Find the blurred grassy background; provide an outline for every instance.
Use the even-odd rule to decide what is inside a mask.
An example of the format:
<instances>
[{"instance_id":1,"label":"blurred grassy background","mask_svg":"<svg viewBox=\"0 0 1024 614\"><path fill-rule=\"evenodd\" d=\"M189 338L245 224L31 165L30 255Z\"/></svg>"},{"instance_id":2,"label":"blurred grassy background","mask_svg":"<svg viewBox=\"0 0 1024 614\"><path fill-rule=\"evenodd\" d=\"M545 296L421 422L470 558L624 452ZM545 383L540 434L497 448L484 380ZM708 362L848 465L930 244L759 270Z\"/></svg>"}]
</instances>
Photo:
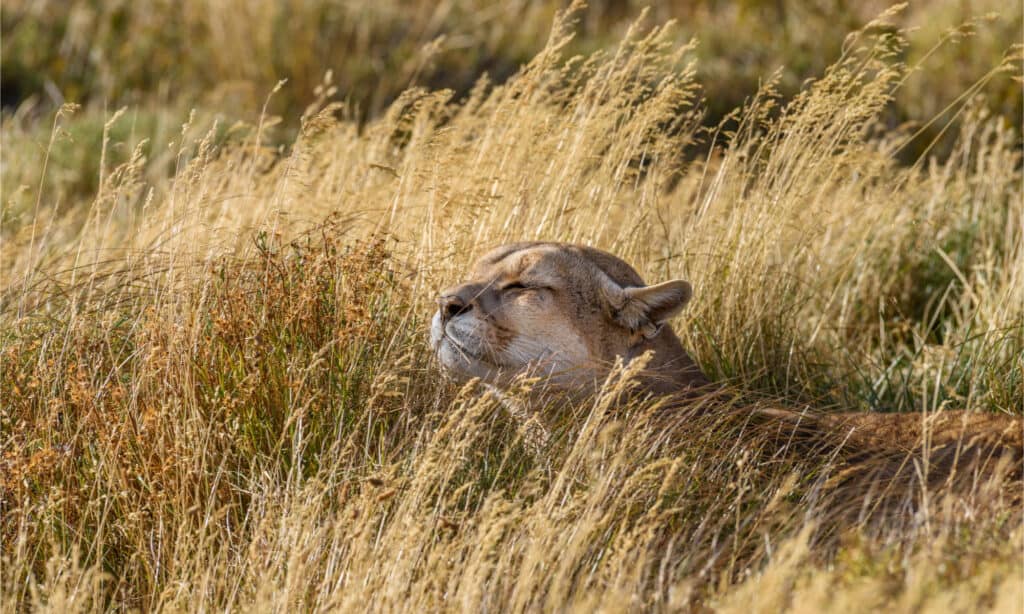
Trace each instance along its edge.
<instances>
[{"instance_id":1,"label":"blurred grassy background","mask_svg":"<svg viewBox=\"0 0 1024 614\"><path fill-rule=\"evenodd\" d=\"M112 168L125 162L139 146L150 180L166 179L176 170L172 146L187 121L196 137L218 121L220 139L237 138L240 126L260 126L262 143L287 150L295 139L304 115L329 100L341 103L335 114L364 128L408 88L452 89L455 101L465 98L482 75L502 83L545 46L554 14L568 3L556 1L451 0L439 2L284 0L257 3L240 0L156 0L139 4L120 0L8 0L0 13L0 90L4 124L0 171L0 234L17 231L35 194L72 210L91 200L101 176L101 160L95 154L107 140L104 163ZM669 0L652 4L645 25L678 21L672 35L677 44L698 40L690 54L703 95L703 125L716 126L770 79L783 103L840 56L846 37L890 6L889 2L750 0L727 2ZM990 0L939 0L911 4L881 27L903 29L906 42L889 61L913 67L880 118L886 128L921 129L896 155L907 164L927 153L949 155L956 130L947 126L970 98L1019 134L1024 110L1019 79L985 77L1021 39L1022 5ZM565 50L566 57L612 49L648 4L635 0L595 0L577 13L576 35ZM65 102L83 105L83 111L62 117L53 143L54 114ZM107 125L115 110L127 107L127 116ZM49 172L39 174L46 156Z\"/></svg>"},{"instance_id":2,"label":"blurred grassy background","mask_svg":"<svg viewBox=\"0 0 1024 614\"><path fill-rule=\"evenodd\" d=\"M547 42L552 17L566 2L516 0L376 1L284 0L254 3L241 0L158 0L142 3L114 0L6 1L2 17L2 92L4 109L12 110L26 104L40 112L70 102L117 108L124 105L231 110L239 119L254 121L264 107L295 129L303 109L323 95L324 76L330 71L334 98L346 102L349 115L364 120L376 116L407 87L450 88L461 98L484 72L500 83L536 54ZM708 124L714 125L756 91L759 85L778 69L780 95L793 96L804 80L819 74L839 56L845 37L892 4L885 1L811 0L680 1L594 0L580 14L580 23L567 55L612 47L648 3L650 24L678 20L677 39L697 38L698 80L706 90ZM913 66L923 61L925 69L910 77L893 103L888 122L933 119L1000 61L1006 51L1021 40L1022 4L988 0L937 0L911 4L893 25L913 29L899 59ZM1005 78L989 85L984 97L992 112L1020 127L1023 107L1020 84ZM920 152L941 127L941 122L907 151L910 156ZM267 102L268 94L282 78L288 83ZM936 41L951 36L956 40L934 51ZM281 135L282 143L295 134L293 130Z\"/></svg>"}]
</instances>

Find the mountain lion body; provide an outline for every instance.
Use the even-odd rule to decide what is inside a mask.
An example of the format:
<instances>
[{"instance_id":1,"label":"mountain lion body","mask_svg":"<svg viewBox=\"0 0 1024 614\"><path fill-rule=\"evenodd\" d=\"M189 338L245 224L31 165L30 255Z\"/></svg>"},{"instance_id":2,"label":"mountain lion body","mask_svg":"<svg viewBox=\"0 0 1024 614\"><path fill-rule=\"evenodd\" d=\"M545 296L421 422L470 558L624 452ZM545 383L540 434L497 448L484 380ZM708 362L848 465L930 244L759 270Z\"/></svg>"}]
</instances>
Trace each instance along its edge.
<instances>
[{"instance_id":1,"label":"mountain lion body","mask_svg":"<svg viewBox=\"0 0 1024 614\"><path fill-rule=\"evenodd\" d=\"M506 389L515 377L525 375L541 376L544 388L578 396L596 391L617 361L628 363L646 354L647 365L638 375L640 393L690 399L712 390L707 379L687 353L668 323L690 301L692 286L681 279L648 286L633 268L613 255L590 247L558 243L535 242L504 245L481 257L465 282L441 292L431 328L431 345L444 368L458 379L477 377L500 391ZM1018 466L1022 451L1022 420L1018 417L979 412L943 411L927 414L843 413L810 416L787 409L758 409L757 418L779 424L799 425L801 432L831 433L844 438L853 433L865 448L909 451L927 449L932 457L954 468L962 459L1002 457L1007 451Z\"/></svg>"}]
</instances>

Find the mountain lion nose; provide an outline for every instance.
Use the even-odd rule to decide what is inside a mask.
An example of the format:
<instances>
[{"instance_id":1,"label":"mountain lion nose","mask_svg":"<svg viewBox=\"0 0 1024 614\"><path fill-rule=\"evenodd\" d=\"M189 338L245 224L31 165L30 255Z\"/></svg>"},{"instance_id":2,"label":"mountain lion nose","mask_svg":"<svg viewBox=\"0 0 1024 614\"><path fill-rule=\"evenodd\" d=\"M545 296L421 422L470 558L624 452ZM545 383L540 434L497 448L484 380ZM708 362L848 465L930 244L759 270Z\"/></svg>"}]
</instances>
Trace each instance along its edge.
<instances>
[{"instance_id":1,"label":"mountain lion nose","mask_svg":"<svg viewBox=\"0 0 1024 614\"><path fill-rule=\"evenodd\" d=\"M443 323L459 315L472 309L471 305L465 302L462 298L457 295L446 295L438 298L438 302Z\"/></svg>"}]
</instances>

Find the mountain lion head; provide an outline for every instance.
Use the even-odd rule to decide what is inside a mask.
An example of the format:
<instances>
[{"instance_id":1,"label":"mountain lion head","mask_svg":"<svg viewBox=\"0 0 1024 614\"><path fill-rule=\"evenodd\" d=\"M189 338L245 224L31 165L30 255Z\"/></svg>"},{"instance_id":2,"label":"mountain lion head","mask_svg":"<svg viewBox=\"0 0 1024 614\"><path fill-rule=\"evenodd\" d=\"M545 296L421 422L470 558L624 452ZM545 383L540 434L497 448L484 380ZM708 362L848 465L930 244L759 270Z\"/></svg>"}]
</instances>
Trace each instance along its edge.
<instances>
[{"instance_id":1,"label":"mountain lion head","mask_svg":"<svg viewBox=\"0 0 1024 614\"><path fill-rule=\"evenodd\" d=\"M689 283L678 279L648 286L634 269L614 255L586 246L557 243L533 242L500 246L479 259L464 282L441 291L431 327L431 344L444 369L460 380L477 377L500 388L519 375L540 375L552 387L588 391L601 382L617 359L628 362L648 351L654 353L648 364L648 387L669 392L707 382L687 354L667 322L682 310L693 294Z\"/></svg>"}]
</instances>

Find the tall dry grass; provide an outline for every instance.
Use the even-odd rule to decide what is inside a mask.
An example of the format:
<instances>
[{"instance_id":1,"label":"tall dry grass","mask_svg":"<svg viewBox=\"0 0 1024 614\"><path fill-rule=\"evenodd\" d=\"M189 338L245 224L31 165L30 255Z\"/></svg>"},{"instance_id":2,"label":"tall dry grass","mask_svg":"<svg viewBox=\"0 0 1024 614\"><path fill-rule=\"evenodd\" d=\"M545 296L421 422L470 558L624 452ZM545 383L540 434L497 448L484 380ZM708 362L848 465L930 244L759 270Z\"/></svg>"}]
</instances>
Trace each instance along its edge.
<instances>
[{"instance_id":1,"label":"tall dry grass","mask_svg":"<svg viewBox=\"0 0 1024 614\"><path fill-rule=\"evenodd\" d=\"M1019 135L979 100L961 100L954 154L904 167L895 160L913 134L878 121L905 81L904 36L882 18L848 38L842 57L791 101L779 101L772 80L714 131L701 128L701 96L689 47L675 44L670 27L632 28L613 51L565 58L572 22L560 17L545 49L504 84L478 83L464 101L446 91L408 90L375 122L341 119L327 96L305 113L300 134L288 148L269 147L266 121L198 131L193 123L167 137L169 175L149 171L145 143L120 152L110 138L131 114L104 117L94 196L87 207L66 207L47 181L62 170L45 154L34 182L4 204L2 325L0 535L3 609L485 610L780 609L1014 610L1022 598L1020 504L989 485L962 499L932 500L890 525L839 519L837 503L822 495L831 459L774 454L732 411L692 419L652 446L647 406L619 403L626 376L555 423L553 443L536 457L493 398L447 383L430 360L425 328L436 288L460 277L469 261L498 242L536 238L583 242L620 254L651 279L685 277L695 286L695 299L676 327L704 370L735 388L740 408L768 401L802 407L931 412L952 407L1020 414L1024 399L1024 228ZM994 83L1020 71L1019 50L979 79ZM51 152L73 108L55 116ZM686 155L698 141L711 146L698 160ZM8 121L4 143L19 135Z\"/></svg>"}]
</instances>

